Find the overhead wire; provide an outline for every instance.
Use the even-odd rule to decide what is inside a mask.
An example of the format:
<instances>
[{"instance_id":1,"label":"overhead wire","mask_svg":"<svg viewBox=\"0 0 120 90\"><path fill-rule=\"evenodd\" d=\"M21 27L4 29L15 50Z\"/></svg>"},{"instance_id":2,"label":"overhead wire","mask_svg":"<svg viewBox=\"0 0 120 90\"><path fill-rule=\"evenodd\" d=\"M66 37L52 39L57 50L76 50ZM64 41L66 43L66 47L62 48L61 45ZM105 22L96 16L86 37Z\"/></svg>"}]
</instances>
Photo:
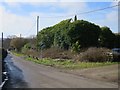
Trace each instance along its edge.
<instances>
[{"instance_id":1,"label":"overhead wire","mask_svg":"<svg viewBox=\"0 0 120 90\"><path fill-rule=\"evenodd\" d=\"M62 16L51 16L47 17L41 16L41 18L57 18L70 17L76 15L78 16L82 14L86 14L95 12L100 11L107 9L116 7L120 6L120 4L118 4L116 5L110 6L102 8L89 11L79 13L66 15Z\"/></svg>"},{"instance_id":2,"label":"overhead wire","mask_svg":"<svg viewBox=\"0 0 120 90\"><path fill-rule=\"evenodd\" d=\"M30 28L27 33L26 31L26 35L25 33L24 36L28 35L32 30L35 30L33 29L36 25L36 22L34 22L34 23Z\"/></svg>"},{"instance_id":3,"label":"overhead wire","mask_svg":"<svg viewBox=\"0 0 120 90\"><path fill-rule=\"evenodd\" d=\"M69 15L59 16L51 16L47 17L39 16L42 18L57 18L70 17L76 15L78 16L82 14L86 14L100 11L111 8L118 7L120 4L115 5L106 7L93 10L79 13ZM35 23L29 30L26 34L23 35L28 35L33 29L34 31L33 27L35 27L36 21Z\"/></svg>"}]
</instances>

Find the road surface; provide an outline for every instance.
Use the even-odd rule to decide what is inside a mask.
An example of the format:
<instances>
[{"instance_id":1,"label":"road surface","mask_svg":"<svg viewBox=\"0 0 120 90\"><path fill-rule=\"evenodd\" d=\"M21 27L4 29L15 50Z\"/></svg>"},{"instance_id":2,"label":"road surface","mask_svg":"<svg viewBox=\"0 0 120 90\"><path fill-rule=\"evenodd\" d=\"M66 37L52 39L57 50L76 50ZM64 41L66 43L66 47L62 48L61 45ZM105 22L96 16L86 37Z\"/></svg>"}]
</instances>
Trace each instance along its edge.
<instances>
[{"instance_id":1,"label":"road surface","mask_svg":"<svg viewBox=\"0 0 120 90\"><path fill-rule=\"evenodd\" d=\"M100 81L84 78L76 75L63 72L60 71L60 69L57 69L49 66L39 65L41 64L36 64L33 62L25 60L23 60L23 58L15 56L11 54L9 54L5 60L6 61L6 65L9 75L10 78L8 83L6 87L19 88L117 88L118 86L112 83L111 83Z\"/></svg>"}]
</instances>

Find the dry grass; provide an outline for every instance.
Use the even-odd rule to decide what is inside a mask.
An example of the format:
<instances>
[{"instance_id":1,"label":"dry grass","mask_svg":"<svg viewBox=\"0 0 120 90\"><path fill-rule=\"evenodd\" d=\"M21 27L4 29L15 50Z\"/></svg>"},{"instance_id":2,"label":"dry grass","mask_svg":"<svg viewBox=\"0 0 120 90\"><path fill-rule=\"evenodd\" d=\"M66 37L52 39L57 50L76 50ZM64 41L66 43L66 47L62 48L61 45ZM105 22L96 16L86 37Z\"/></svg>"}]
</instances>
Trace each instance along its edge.
<instances>
[{"instance_id":1,"label":"dry grass","mask_svg":"<svg viewBox=\"0 0 120 90\"><path fill-rule=\"evenodd\" d=\"M25 53L26 55L34 57L41 58L42 55L42 58L46 58L57 59L71 59L75 61L90 62L103 62L112 61L113 57L110 57L108 54L108 52L112 52L110 50L105 48L100 48L92 47L87 49L81 50L81 52L79 53L74 53L69 50L65 50L58 48L51 48L43 50L42 49L42 53L41 55L41 51L37 52L34 50L29 50L26 52Z\"/></svg>"},{"instance_id":2,"label":"dry grass","mask_svg":"<svg viewBox=\"0 0 120 90\"><path fill-rule=\"evenodd\" d=\"M86 49L86 51L79 54L76 58L78 61L91 62L103 62L112 61L113 58L109 55L109 52L112 52L110 50L105 48L101 48L91 47L90 49L89 47L87 51Z\"/></svg>"},{"instance_id":3,"label":"dry grass","mask_svg":"<svg viewBox=\"0 0 120 90\"><path fill-rule=\"evenodd\" d=\"M68 51L63 50L58 48L49 48L51 49L44 50L43 53L43 57L46 58L59 59L57 58L62 59L73 59L74 56L72 52L68 50Z\"/></svg>"}]
</instances>

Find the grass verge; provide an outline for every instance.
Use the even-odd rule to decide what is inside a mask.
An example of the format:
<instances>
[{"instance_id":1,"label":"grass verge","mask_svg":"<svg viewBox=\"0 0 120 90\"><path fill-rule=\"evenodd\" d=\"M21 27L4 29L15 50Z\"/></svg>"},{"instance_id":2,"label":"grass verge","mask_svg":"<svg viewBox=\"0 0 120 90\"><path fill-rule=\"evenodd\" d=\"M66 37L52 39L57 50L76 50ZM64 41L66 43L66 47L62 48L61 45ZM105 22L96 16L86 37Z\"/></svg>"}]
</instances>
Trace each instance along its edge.
<instances>
[{"instance_id":1,"label":"grass verge","mask_svg":"<svg viewBox=\"0 0 120 90\"><path fill-rule=\"evenodd\" d=\"M92 68L96 67L105 66L109 65L118 64L117 62L103 62L105 63L101 62L73 62L70 60L59 61L61 60L58 61L53 59L48 58L40 59L39 60L28 57L27 56L26 60L35 62L36 63L45 65L55 67L61 68L72 69L79 69L88 68Z\"/></svg>"},{"instance_id":2,"label":"grass verge","mask_svg":"<svg viewBox=\"0 0 120 90\"><path fill-rule=\"evenodd\" d=\"M21 56L25 56L23 54L18 52L12 51L12 55L13 54L16 56L20 57Z\"/></svg>"},{"instance_id":3,"label":"grass verge","mask_svg":"<svg viewBox=\"0 0 120 90\"><path fill-rule=\"evenodd\" d=\"M70 60L65 59L67 60L59 60L48 58L38 59L38 60L31 57L26 57L25 60L31 61L36 63L39 64L43 64L43 65L55 67L60 68L73 69L77 69L90 68L106 66L111 65L118 64L118 62L74 62ZM12 52L14 55L19 56L26 56L20 53Z\"/></svg>"}]
</instances>

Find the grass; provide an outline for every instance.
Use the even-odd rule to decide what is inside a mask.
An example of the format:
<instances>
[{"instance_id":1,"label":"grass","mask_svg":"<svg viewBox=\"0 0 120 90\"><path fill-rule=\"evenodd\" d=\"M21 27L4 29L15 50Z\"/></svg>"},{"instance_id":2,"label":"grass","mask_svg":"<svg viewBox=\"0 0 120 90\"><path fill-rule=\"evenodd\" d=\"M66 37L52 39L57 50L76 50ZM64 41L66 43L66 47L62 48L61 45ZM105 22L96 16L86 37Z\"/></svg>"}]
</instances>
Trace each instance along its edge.
<instances>
[{"instance_id":1,"label":"grass","mask_svg":"<svg viewBox=\"0 0 120 90\"><path fill-rule=\"evenodd\" d=\"M99 62L72 62L71 60L57 61L53 59L48 58L40 59L39 60L28 57L28 58L25 59L31 61L32 61L36 63L45 65L49 66L62 68L71 69L79 69L88 68L92 68L96 67L105 66L109 65L118 64L117 62L103 62L105 63Z\"/></svg>"},{"instance_id":2,"label":"grass","mask_svg":"<svg viewBox=\"0 0 120 90\"><path fill-rule=\"evenodd\" d=\"M20 57L21 56L25 56L23 54L18 52L12 51L12 53L16 56Z\"/></svg>"},{"instance_id":3,"label":"grass","mask_svg":"<svg viewBox=\"0 0 120 90\"><path fill-rule=\"evenodd\" d=\"M60 68L73 69L77 69L90 68L99 67L111 65L116 64L118 64L118 62L72 62L71 60L67 60L67 59L63 61L49 58L45 58L41 59L38 60L31 57L26 57L25 59L29 61L35 62L35 63L39 64L43 64L43 65L55 67ZM14 55L19 56L25 56L23 54L19 53L13 52Z\"/></svg>"}]
</instances>

